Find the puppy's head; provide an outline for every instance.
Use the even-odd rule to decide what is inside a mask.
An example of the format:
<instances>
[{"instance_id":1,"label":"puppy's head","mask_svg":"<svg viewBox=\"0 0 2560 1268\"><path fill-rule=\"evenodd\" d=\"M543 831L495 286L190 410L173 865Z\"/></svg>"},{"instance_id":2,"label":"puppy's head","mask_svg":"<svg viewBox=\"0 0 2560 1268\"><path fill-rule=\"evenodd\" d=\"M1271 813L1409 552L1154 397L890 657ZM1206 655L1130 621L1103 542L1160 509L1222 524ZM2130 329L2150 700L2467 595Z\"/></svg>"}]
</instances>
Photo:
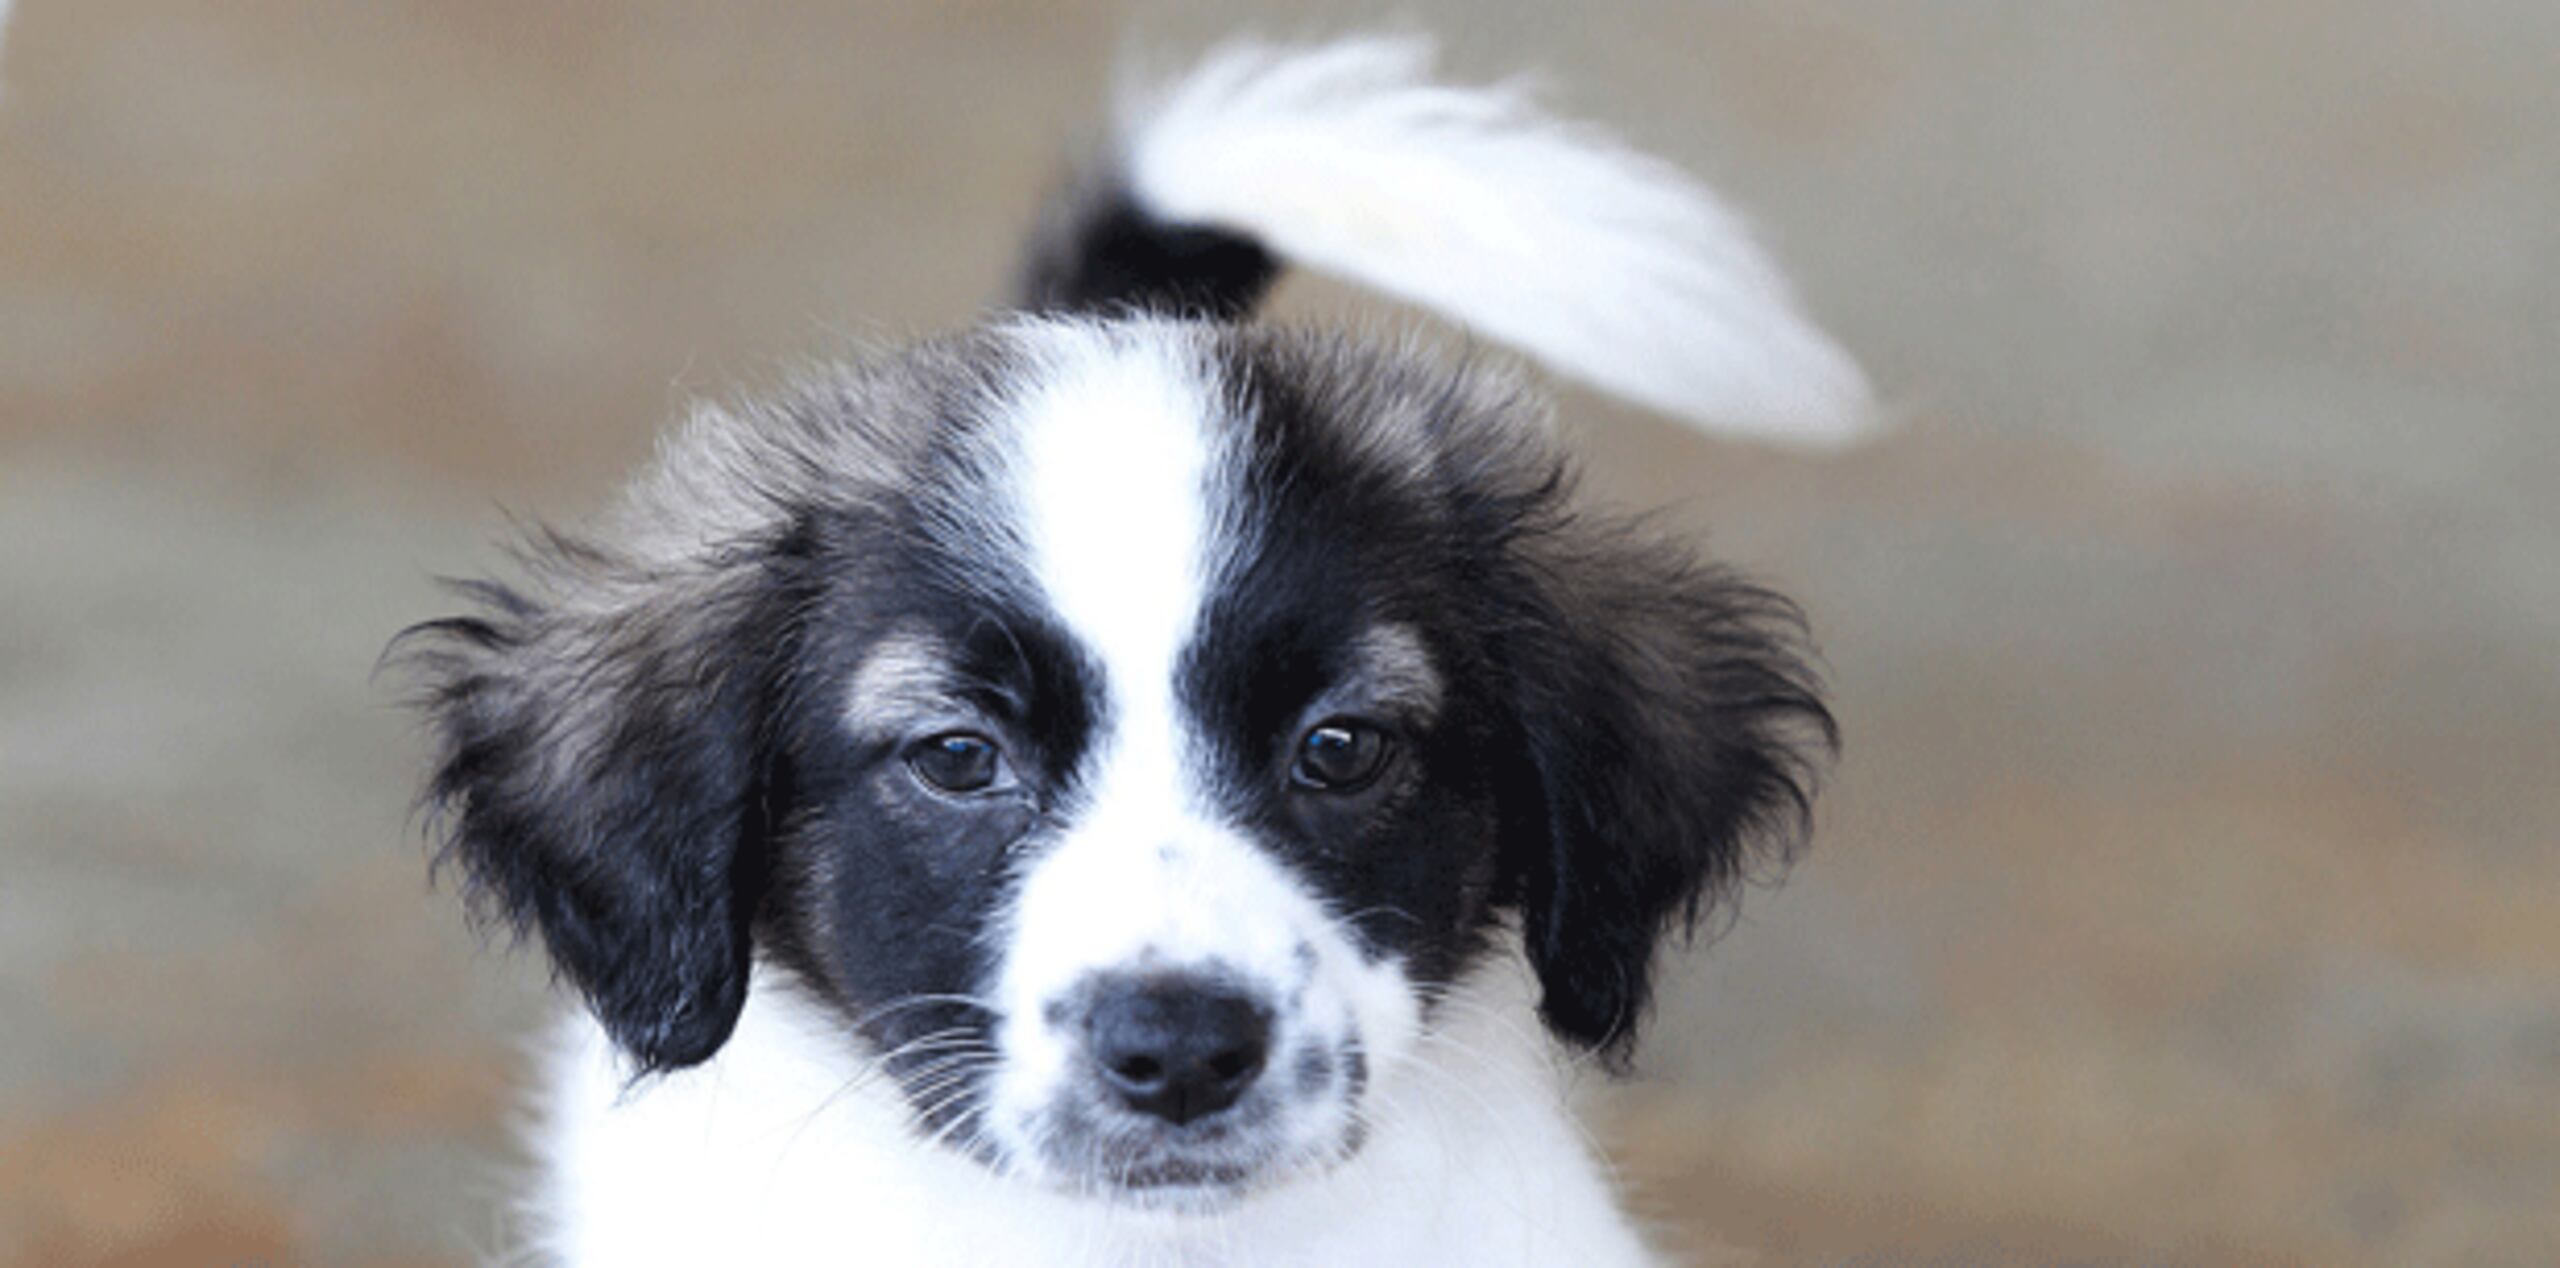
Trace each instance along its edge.
<instances>
[{"instance_id":1,"label":"puppy's head","mask_svg":"<svg viewBox=\"0 0 2560 1268\"><path fill-rule=\"evenodd\" d=\"M927 1138L1044 1183L1148 1205L1211 1205L1332 1163L1360 1147L1364 1103L1435 1025L1435 1000L1503 928L1516 928L1542 986L1543 1021L1565 1043L1620 1056L1646 1003L1655 944L1797 829L1811 760L1831 736L1785 603L1642 534L1575 514L1538 405L1506 377L1314 337L1152 320L1018 322L844 373L774 407L697 419L597 546L548 540L526 586L475 585L479 612L419 627L406 646L443 745L431 791L446 849L493 912L538 932L617 1041L648 1071L701 1062L728 1038L753 971L781 973L840 1017L849 1059L885 1062Z\"/></svg>"}]
</instances>

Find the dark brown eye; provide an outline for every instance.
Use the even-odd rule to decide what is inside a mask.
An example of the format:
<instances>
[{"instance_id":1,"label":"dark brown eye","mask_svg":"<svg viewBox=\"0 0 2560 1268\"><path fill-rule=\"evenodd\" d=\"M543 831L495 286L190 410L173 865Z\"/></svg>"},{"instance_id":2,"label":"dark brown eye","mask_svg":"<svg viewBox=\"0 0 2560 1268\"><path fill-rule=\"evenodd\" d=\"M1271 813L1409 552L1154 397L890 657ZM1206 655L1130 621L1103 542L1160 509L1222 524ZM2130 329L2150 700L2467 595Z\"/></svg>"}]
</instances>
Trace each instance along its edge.
<instances>
[{"instance_id":1,"label":"dark brown eye","mask_svg":"<svg viewBox=\"0 0 2560 1268\"><path fill-rule=\"evenodd\" d=\"M1377 727L1346 719L1332 719L1310 729L1300 742L1292 774L1299 785L1323 791L1353 791L1371 782L1383 769L1390 751L1388 736Z\"/></svg>"},{"instance_id":2,"label":"dark brown eye","mask_svg":"<svg viewBox=\"0 0 2560 1268\"><path fill-rule=\"evenodd\" d=\"M908 751L907 762L918 778L935 789L950 793L970 793L990 789L1003 773L1002 753L993 741L984 736L967 732L949 732L923 740Z\"/></svg>"}]
</instances>

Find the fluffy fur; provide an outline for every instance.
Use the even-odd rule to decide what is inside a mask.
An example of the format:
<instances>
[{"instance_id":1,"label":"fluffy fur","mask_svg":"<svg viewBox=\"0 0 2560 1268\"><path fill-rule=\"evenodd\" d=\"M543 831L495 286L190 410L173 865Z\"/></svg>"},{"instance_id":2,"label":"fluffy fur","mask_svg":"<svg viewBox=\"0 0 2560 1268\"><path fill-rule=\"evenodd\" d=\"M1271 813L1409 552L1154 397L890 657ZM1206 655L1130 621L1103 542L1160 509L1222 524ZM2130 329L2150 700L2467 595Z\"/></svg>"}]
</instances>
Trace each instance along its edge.
<instances>
[{"instance_id":1,"label":"fluffy fur","mask_svg":"<svg viewBox=\"0 0 2560 1268\"><path fill-rule=\"evenodd\" d=\"M1703 427L1803 445L1834 446L1858 439L1872 424L1867 388L1857 366L1797 312L1789 287L1731 210L1685 174L1586 125L1543 115L1523 83L1457 89L1431 81L1432 45L1409 36L1346 41L1314 50L1247 43L1227 46L1169 85L1124 89L1120 109L1126 177L1138 200L1166 221L1232 229L1296 263L1327 270L1459 319L1603 388Z\"/></svg>"},{"instance_id":2,"label":"fluffy fur","mask_svg":"<svg viewBox=\"0 0 2560 1268\"><path fill-rule=\"evenodd\" d=\"M1022 313L812 378L778 399L698 412L599 529L534 541L520 581L466 583L474 611L414 628L399 646L440 744L428 793L443 851L485 917L537 937L589 1007L565 1026L548 1072L533 1246L567 1263L1632 1264L1647 1259L1562 1099L1571 1053L1622 1061L1647 1006L1656 946L1798 840L1831 731L1792 606L1652 532L1581 509L1536 391L1509 369L1339 336L1242 324L1284 258L1306 257L1409 295L1630 393L1807 442L1844 436L1855 379L1696 189L1610 144L1530 115L1512 92L1430 87L1411 44L1230 49L1124 111L1118 141L1044 216L1023 274Z\"/></svg>"}]
</instances>

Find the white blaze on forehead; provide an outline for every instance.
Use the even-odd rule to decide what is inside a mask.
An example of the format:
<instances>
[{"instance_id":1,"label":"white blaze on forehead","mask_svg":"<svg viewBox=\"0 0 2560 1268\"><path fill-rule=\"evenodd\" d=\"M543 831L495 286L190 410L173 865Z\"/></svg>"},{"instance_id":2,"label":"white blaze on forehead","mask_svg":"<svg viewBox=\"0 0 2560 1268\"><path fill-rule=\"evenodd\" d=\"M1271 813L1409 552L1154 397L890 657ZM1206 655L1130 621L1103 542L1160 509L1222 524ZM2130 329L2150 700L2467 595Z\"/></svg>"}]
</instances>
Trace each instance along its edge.
<instances>
[{"instance_id":1,"label":"white blaze on forehead","mask_svg":"<svg viewBox=\"0 0 2560 1268\"><path fill-rule=\"evenodd\" d=\"M1114 717L1109 740L1144 743L1173 736L1173 674L1180 652L1190 637L1215 569L1213 519L1205 505L1215 468L1221 394L1193 331L1166 323L1095 325L1059 323L1024 327L1035 361L1034 384L1012 403L1020 431L1015 480L1033 574L1060 620L1101 664Z\"/></svg>"}]
</instances>

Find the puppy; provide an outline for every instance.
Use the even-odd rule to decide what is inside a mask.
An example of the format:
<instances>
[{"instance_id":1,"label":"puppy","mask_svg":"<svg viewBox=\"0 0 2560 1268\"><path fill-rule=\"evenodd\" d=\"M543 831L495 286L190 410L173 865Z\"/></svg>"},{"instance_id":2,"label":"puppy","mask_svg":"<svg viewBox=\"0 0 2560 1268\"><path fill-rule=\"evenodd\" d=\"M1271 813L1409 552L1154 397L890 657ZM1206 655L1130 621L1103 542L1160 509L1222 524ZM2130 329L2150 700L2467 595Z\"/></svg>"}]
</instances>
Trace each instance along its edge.
<instances>
[{"instance_id":1,"label":"puppy","mask_svg":"<svg viewBox=\"0 0 2560 1268\"><path fill-rule=\"evenodd\" d=\"M530 1251L575 1264L1634 1264L1650 1258L1563 1101L1572 1056L1622 1064L1646 1008L1656 946L1798 840L1833 732L1792 605L1653 532L1581 509L1534 386L1491 358L1243 322L1286 259L1372 285L1628 397L1715 427L1798 444L1840 444L1864 425L1864 386L1724 210L1668 167L1537 113L1516 89L1437 86L1421 42L1366 38L1315 47L1229 46L1170 81L1124 93L1111 141L1043 214L1009 316L812 377L780 399L698 410L600 530L538 536L520 580L464 583L474 611L415 627L398 644L438 743L428 795L436 835L485 917L536 935L587 1006L559 1035L542 1090Z\"/></svg>"}]
</instances>

